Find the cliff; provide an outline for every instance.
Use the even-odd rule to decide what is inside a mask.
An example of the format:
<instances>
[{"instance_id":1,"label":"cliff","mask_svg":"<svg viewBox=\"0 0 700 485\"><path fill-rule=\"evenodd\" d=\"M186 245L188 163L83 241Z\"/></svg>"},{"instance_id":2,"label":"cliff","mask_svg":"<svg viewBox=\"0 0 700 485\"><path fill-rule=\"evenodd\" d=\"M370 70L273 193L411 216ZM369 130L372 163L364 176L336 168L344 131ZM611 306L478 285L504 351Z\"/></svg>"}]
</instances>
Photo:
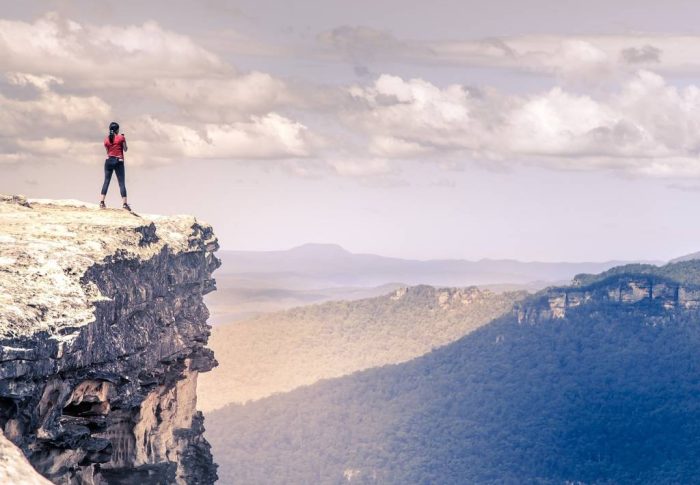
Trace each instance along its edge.
<instances>
[{"instance_id":1,"label":"cliff","mask_svg":"<svg viewBox=\"0 0 700 485\"><path fill-rule=\"evenodd\" d=\"M654 305L665 310L683 310L700 308L700 285L671 279L665 275L673 264L659 268L656 273L631 273L621 272L587 283L587 278L576 278L571 286L549 288L515 306L514 310L519 323L528 323L532 324L548 320L565 318L571 309L587 306L614 304L624 305L643 304ZM696 265L694 272L700 271L700 260ZM688 264L684 263L684 269L688 270Z\"/></svg>"},{"instance_id":2,"label":"cliff","mask_svg":"<svg viewBox=\"0 0 700 485\"><path fill-rule=\"evenodd\" d=\"M188 216L140 216L119 210L98 210L95 206L72 201L26 200L20 197L0 196L0 425L6 437L22 450L35 469L54 483L71 484L173 483L206 484L216 481L216 469L203 434L203 417L196 409L197 375L217 365L212 352L205 347L209 334L208 313L202 296L216 288L211 273L221 264L213 253L219 248L211 227Z\"/></svg>"}]
</instances>

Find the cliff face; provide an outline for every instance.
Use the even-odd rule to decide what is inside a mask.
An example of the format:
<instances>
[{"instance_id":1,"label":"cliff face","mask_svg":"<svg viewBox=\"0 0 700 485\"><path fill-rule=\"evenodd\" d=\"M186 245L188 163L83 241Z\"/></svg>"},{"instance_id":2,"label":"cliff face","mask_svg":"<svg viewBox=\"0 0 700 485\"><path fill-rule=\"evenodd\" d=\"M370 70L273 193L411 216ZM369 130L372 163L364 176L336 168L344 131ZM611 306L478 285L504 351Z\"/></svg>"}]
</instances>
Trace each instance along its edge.
<instances>
[{"instance_id":1,"label":"cliff face","mask_svg":"<svg viewBox=\"0 0 700 485\"><path fill-rule=\"evenodd\" d=\"M205 347L210 332L202 296L216 288L210 274L221 264L213 254L219 247L211 227L190 217L137 216L124 211L104 210L69 201L29 201L16 197L0 196L0 426L7 438L20 447L36 470L55 483L97 484L156 483L209 484L217 479L208 444L203 437L203 417L196 409L197 374L217 365L212 352Z\"/></svg>"},{"instance_id":2,"label":"cliff face","mask_svg":"<svg viewBox=\"0 0 700 485\"><path fill-rule=\"evenodd\" d=\"M667 310L700 309L700 286L683 283L652 274L621 274L609 277L589 285L581 285L575 280L573 286L548 289L518 305L514 309L519 323L535 323L548 320L565 318L569 310L585 305L602 304L617 304L628 305L644 302L656 304Z\"/></svg>"}]
</instances>

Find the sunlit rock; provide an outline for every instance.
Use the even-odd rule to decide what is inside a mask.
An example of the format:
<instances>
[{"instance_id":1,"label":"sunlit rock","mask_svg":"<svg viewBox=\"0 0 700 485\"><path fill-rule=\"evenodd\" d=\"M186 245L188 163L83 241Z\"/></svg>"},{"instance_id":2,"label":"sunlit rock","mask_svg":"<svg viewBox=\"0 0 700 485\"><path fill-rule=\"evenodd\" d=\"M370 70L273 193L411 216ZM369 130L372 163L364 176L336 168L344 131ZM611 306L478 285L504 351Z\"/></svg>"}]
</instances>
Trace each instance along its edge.
<instances>
[{"instance_id":1,"label":"sunlit rock","mask_svg":"<svg viewBox=\"0 0 700 485\"><path fill-rule=\"evenodd\" d=\"M216 288L210 274L220 265L213 253L219 248L211 227L189 216L140 216L121 210L99 210L96 206L75 201L38 201L15 196L0 196L0 425L6 437L22 450L37 471L55 483L76 484L128 483L214 483L216 474L208 444L203 437L203 418L196 408L196 377L216 365L212 352L205 347L210 332L202 296ZM10 472L0 464L0 477Z\"/></svg>"}]
</instances>

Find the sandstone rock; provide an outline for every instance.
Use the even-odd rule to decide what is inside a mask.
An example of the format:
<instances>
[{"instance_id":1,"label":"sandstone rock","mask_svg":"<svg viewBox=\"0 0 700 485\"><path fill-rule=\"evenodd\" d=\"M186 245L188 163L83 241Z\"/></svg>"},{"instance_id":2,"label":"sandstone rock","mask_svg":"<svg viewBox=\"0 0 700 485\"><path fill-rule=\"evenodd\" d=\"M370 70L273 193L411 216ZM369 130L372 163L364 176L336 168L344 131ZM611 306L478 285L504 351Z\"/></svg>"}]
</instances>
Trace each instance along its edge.
<instances>
[{"instance_id":1,"label":"sandstone rock","mask_svg":"<svg viewBox=\"0 0 700 485\"><path fill-rule=\"evenodd\" d=\"M532 324L553 319L565 318L568 310L584 305L593 304L615 304L630 305L647 302L659 303L664 309L691 309L700 307L700 288L690 285L683 284L656 276L640 274L623 274L610 277L602 281L586 286L575 280L573 286L545 289L537 295L515 306L514 310L519 322Z\"/></svg>"},{"instance_id":2,"label":"sandstone rock","mask_svg":"<svg viewBox=\"0 0 700 485\"><path fill-rule=\"evenodd\" d=\"M71 201L28 200L20 196L0 196L0 426L40 473L57 484L153 483L207 484L216 481L215 466L203 434L202 415L196 411L196 376L216 365L212 352L205 347L209 335L208 314L202 296L216 288L211 273L221 264L213 254L219 248L211 227L189 216L140 216L119 210L100 210L94 205Z\"/></svg>"},{"instance_id":3,"label":"sandstone rock","mask_svg":"<svg viewBox=\"0 0 700 485\"><path fill-rule=\"evenodd\" d=\"M4 484L21 485L50 485L50 482L44 478L34 470L20 450L0 434L0 483Z\"/></svg>"}]
</instances>

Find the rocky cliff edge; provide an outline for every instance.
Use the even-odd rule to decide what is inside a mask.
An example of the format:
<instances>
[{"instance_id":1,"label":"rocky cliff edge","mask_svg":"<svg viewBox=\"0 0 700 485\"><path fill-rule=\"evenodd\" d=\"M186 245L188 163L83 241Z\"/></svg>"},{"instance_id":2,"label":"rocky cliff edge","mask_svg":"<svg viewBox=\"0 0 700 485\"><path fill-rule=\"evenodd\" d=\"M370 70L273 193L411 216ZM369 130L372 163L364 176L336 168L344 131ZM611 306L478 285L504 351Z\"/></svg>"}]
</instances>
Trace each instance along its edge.
<instances>
[{"instance_id":1,"label":"rocky cliff edge","mask_svg":"<svg viewBox=\"0 0 700 485\"><path fill-rule=\"evenodd\" d=\"M99 210L96 206L75 201L27 200L20 196L0 196L0 427L5 437L20 449L39 473L55 483L76 484L207 484L216 481L216 469L203 434L203 417L196 409L196 375L217 365L212 352L205 347L210 332L202 296L216 288L211 273L221 264L213 253L219 248L211 227L190 216L141 216L120 210ZM0 477L8 472L0 459Z\"/></svg>"}]
</instances>

